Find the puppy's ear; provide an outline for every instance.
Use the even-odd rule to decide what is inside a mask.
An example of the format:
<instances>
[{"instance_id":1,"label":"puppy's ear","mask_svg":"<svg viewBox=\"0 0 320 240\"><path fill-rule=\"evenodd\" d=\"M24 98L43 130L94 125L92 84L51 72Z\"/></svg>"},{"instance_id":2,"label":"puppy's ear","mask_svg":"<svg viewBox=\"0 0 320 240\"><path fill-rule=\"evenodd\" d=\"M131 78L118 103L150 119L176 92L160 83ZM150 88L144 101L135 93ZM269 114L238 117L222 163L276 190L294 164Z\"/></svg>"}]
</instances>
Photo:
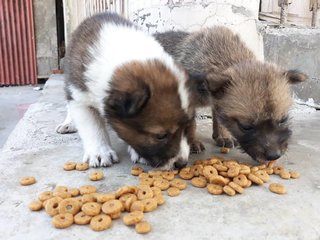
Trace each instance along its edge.
<instances>
[{"instance_id":1,"label":"puppy's ear","mask_svg":"<svg viewBox=\"0 0 320 240\"><path fill-rule=\"evenodd\" d=\"M147 84L141 81L134 79L130 79L126 80L132 82L124 85L118 84L110 90L109 95L105 101L105 110L106 114L113 115L120 117L132 117L139 113L145 106L148 101L150 97L150 89Z\"/></svg>"},{"instance_id":2,"label":"puppy's ear","mask_svg":"<svg viewBox=\"0 0 320 240\"><path fill-rule=\"evenodd\" d=\"M297 70L289 70L285 72L284 73L284 74L287 80L290 84L295 84L303 82L308 79L308 76L305 74Z\"/></svg>"},{"instance_id":3,"label":"puppy's ear","mask_svg":"<svg viewBox=\"0 0 320 240\"><path fill-rule=\"evenodd\" d=\"M223 73L210 73L207 75L208 87L212 97L217 99L221 99L224 96L225 92L226 89L230 82L232 78L232 77L229 71L227 71Z\"/></svg>"}]
</instances>

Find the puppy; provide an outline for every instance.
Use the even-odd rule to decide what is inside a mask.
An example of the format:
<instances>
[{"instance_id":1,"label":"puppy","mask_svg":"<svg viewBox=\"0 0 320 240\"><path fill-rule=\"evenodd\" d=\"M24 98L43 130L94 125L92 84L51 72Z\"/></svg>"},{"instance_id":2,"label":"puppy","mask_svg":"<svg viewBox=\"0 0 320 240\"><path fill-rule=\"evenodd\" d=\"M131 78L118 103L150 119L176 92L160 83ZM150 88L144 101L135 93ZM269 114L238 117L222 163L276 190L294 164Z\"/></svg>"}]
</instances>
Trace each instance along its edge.
<instances>
[{"instance_id":1,"label":"puppy","mask_svg":"<svg viewBox=\"0 0 320 240\"><path fill-rule=\"evenodd\" d=\"M146 162L154 167L168 169L175 167L181 168L187 164L190 147L186 136L193 120L194 114L194 108L190 100L189 87L187 83L187 75L182 68L178 67L157 41L127 20L115 14L109 13L102 13L87 19L75 30L67 50L65 71L66 75L65 87L68 104L68 115L65 121L55 129L60 133L69 133L78 130L83 143L84 151L83 162L89 162L91 167L109 166L118 161L117 155L112 148L106 126L111 126L121 139L128 143L131 160Z\"/></svg>"},{"instance_id":2,"label":"puppy","mask_svg":"<svg viewBox=\"0 0 320 240\"><path fill-rule=\"evenodd\" d=\"M280 158L286 152L291 131L288 124L288 112L292 102L290 85L305 81L308 77L299 71L293 70L286 71L270 63L258 61L254 54L246 47L245 43L241 41L239 36L235 34L225 27L220 26L205 29L195 33L177 32L167 32L154 35L168 53L184 66L191 78L201 78L205 80L211 96L213 117L213 136L218 146L233 147L239 143L242 149L254 159L261 162Z\"/></svg>"}]
</instances>

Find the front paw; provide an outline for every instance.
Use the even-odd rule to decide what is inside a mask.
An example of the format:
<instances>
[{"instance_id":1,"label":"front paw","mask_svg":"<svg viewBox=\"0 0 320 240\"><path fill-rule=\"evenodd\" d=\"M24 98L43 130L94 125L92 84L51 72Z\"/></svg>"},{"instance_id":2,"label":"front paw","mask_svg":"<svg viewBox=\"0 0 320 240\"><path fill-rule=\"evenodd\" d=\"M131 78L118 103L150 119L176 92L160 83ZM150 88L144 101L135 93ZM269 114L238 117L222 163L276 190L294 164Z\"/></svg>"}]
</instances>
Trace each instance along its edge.
<instances>
[{"instance_id":1,"label":"front paw","mask_svg":"<svg viewBox=\"0 0 320 240\"><path fill-rule=\"evenodd\" d=\"M89 166L92 167L107 167L112 166L113 163L115 163L119 162L117 154L111 149L99 149L101 150L91 151L86 151L83 158L83 162L85 162L89 163Z\"/></svg>"},{"instance_id":2,"label":"front paw","mask_svg":"<svg viewBox=\"0 0 320 240\"><path fill-rule=\"evenodd\" d=\"M71 122L67 123L62 123L57 126L55 130L57 133L64 134L74 133L78 131L77 130L73 123Z\"/></svg>"},{"instance_id":3,"label":"front paw","mask_svg":"<svg viewBox=\"0 0 320 240\"><path fill-rule=\"evenodd\" d=\"M215 138L216 144L219 148L220 147L233 148L237 146L238 144L238 142L234 139L230 138L226 138L218 137L216 140Z\"/></svg>"},{"instance_id":4,"label":"front paw","mask_svg":"<svg viewBox=\"0 0 320 240\"><path fill-rule=\"evenodd\" d=\"M191 153L197 154L200 153L205 150L205 148L201 141L196 140L191 143L190 152Z\"/></svg>"},{"instance_id":5,"label":"front paw","mask_svg":"<svg viewBox=\"0 0 320 240\"><path fill-rule=\"evenodd\" d=\"M143 158L130 146L128 146L128 152L131 160L134 164L139 163L146 165L148 165L148 162Z\"/></svg>"}]
</instances>

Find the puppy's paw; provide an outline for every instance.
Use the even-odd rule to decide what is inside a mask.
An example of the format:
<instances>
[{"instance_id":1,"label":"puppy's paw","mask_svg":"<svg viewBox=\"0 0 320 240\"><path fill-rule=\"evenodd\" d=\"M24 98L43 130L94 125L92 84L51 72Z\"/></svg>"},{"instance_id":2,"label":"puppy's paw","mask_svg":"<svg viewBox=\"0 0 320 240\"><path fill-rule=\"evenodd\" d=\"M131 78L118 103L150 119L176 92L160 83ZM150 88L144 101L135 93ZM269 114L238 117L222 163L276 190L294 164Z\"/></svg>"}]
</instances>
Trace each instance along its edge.
<instances>
[{"instance_id":1,"label":"puppy's paw","mask_svg":"<svg viewBox=\"0 0 320 240\"><path fill-rule=\"evenodd\" d=\"M70 123L62 123L57 126L55 130L57 133L64 134L74 133L78 131L77 130L75 126L72 122L68 122Z\"/></svg>"},{"instance_id":2,"label":"puppy's paw","mask_svg":"<svg viewBox=\"0 0 320 240\"><path fill-rule=\"evenodd\" d=\"M144 158L140 157L140 155L130 146L128 146L128 152L131 160L134 164L139 163L146 165L148 165L148 163Z\"/></svg>"},{"instance_id":3,"label":"puppy's paw","mask_svg":"<svg viewBox=\"0 0 320 240\"><path fill-rule=\"evenodd\" d=\"M201 144L203 143L197 140L196 140L192 142L190 149L190 153L192 153L196 154L200 153L205 150L205 148L203 144Z\"/></svg>"},{"instance_id":4,"label":"puppy's paw","mask_svg":"<svg viewBox=\"0 0 320 240\"><path fill-rule=\"evenodd\" d=\"M94 151L90 151L85 153L83 158L83 162L85 162L89 163L89 166L92 167L107 167L112 166L113 162L114 163L120 162L119 161L117 154L111 149L100 149L102 150Z\"/></svg>"},{"instance_id":5,"label":"puppy's paw","mask_svg":"<svg viewBox=\"0 0 320 240\"><path fill-rule=\"evenodd\" d=\"M237 146L238 144L238 143L235 139L229 138L225 138L219 137L214 141L216 141L216 145L219 147L233 148Z\"/></svg>"}]
</instances>

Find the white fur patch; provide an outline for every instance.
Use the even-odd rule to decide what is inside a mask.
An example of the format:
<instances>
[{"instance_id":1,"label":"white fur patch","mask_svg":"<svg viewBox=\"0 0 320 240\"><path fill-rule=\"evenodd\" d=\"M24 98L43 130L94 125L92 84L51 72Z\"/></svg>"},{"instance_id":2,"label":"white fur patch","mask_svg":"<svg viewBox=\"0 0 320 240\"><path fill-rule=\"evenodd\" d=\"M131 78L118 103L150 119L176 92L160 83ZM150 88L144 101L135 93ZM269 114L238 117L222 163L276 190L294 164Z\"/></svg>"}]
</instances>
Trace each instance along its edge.
<instances>
[{"instance_id":1,"label":"white fur patch","mask_svg":"<svg viewBox=\"0 0 320 240\"><path fill-rule=\"evenodd\" d=\"M139 163L143 164L148 165L148 163L144 158L140 157L140 156L129 144L128 148L128 152L130 156L131 161L135 164L138 163Z\"/></svg>"},{"instance_id":2,"label":"white fur patch","mask_svg":"<svg viewBox=\"0 0 320 240\"><path fill-rule=\"evenodd\" d=\"M67 115L63 123L62 123L57 126L55 130L57 133L64 134L77 132L77 130L72 120L72 118L70 112L68 104L67 106Z\"/></svg>"}]
</instances>

